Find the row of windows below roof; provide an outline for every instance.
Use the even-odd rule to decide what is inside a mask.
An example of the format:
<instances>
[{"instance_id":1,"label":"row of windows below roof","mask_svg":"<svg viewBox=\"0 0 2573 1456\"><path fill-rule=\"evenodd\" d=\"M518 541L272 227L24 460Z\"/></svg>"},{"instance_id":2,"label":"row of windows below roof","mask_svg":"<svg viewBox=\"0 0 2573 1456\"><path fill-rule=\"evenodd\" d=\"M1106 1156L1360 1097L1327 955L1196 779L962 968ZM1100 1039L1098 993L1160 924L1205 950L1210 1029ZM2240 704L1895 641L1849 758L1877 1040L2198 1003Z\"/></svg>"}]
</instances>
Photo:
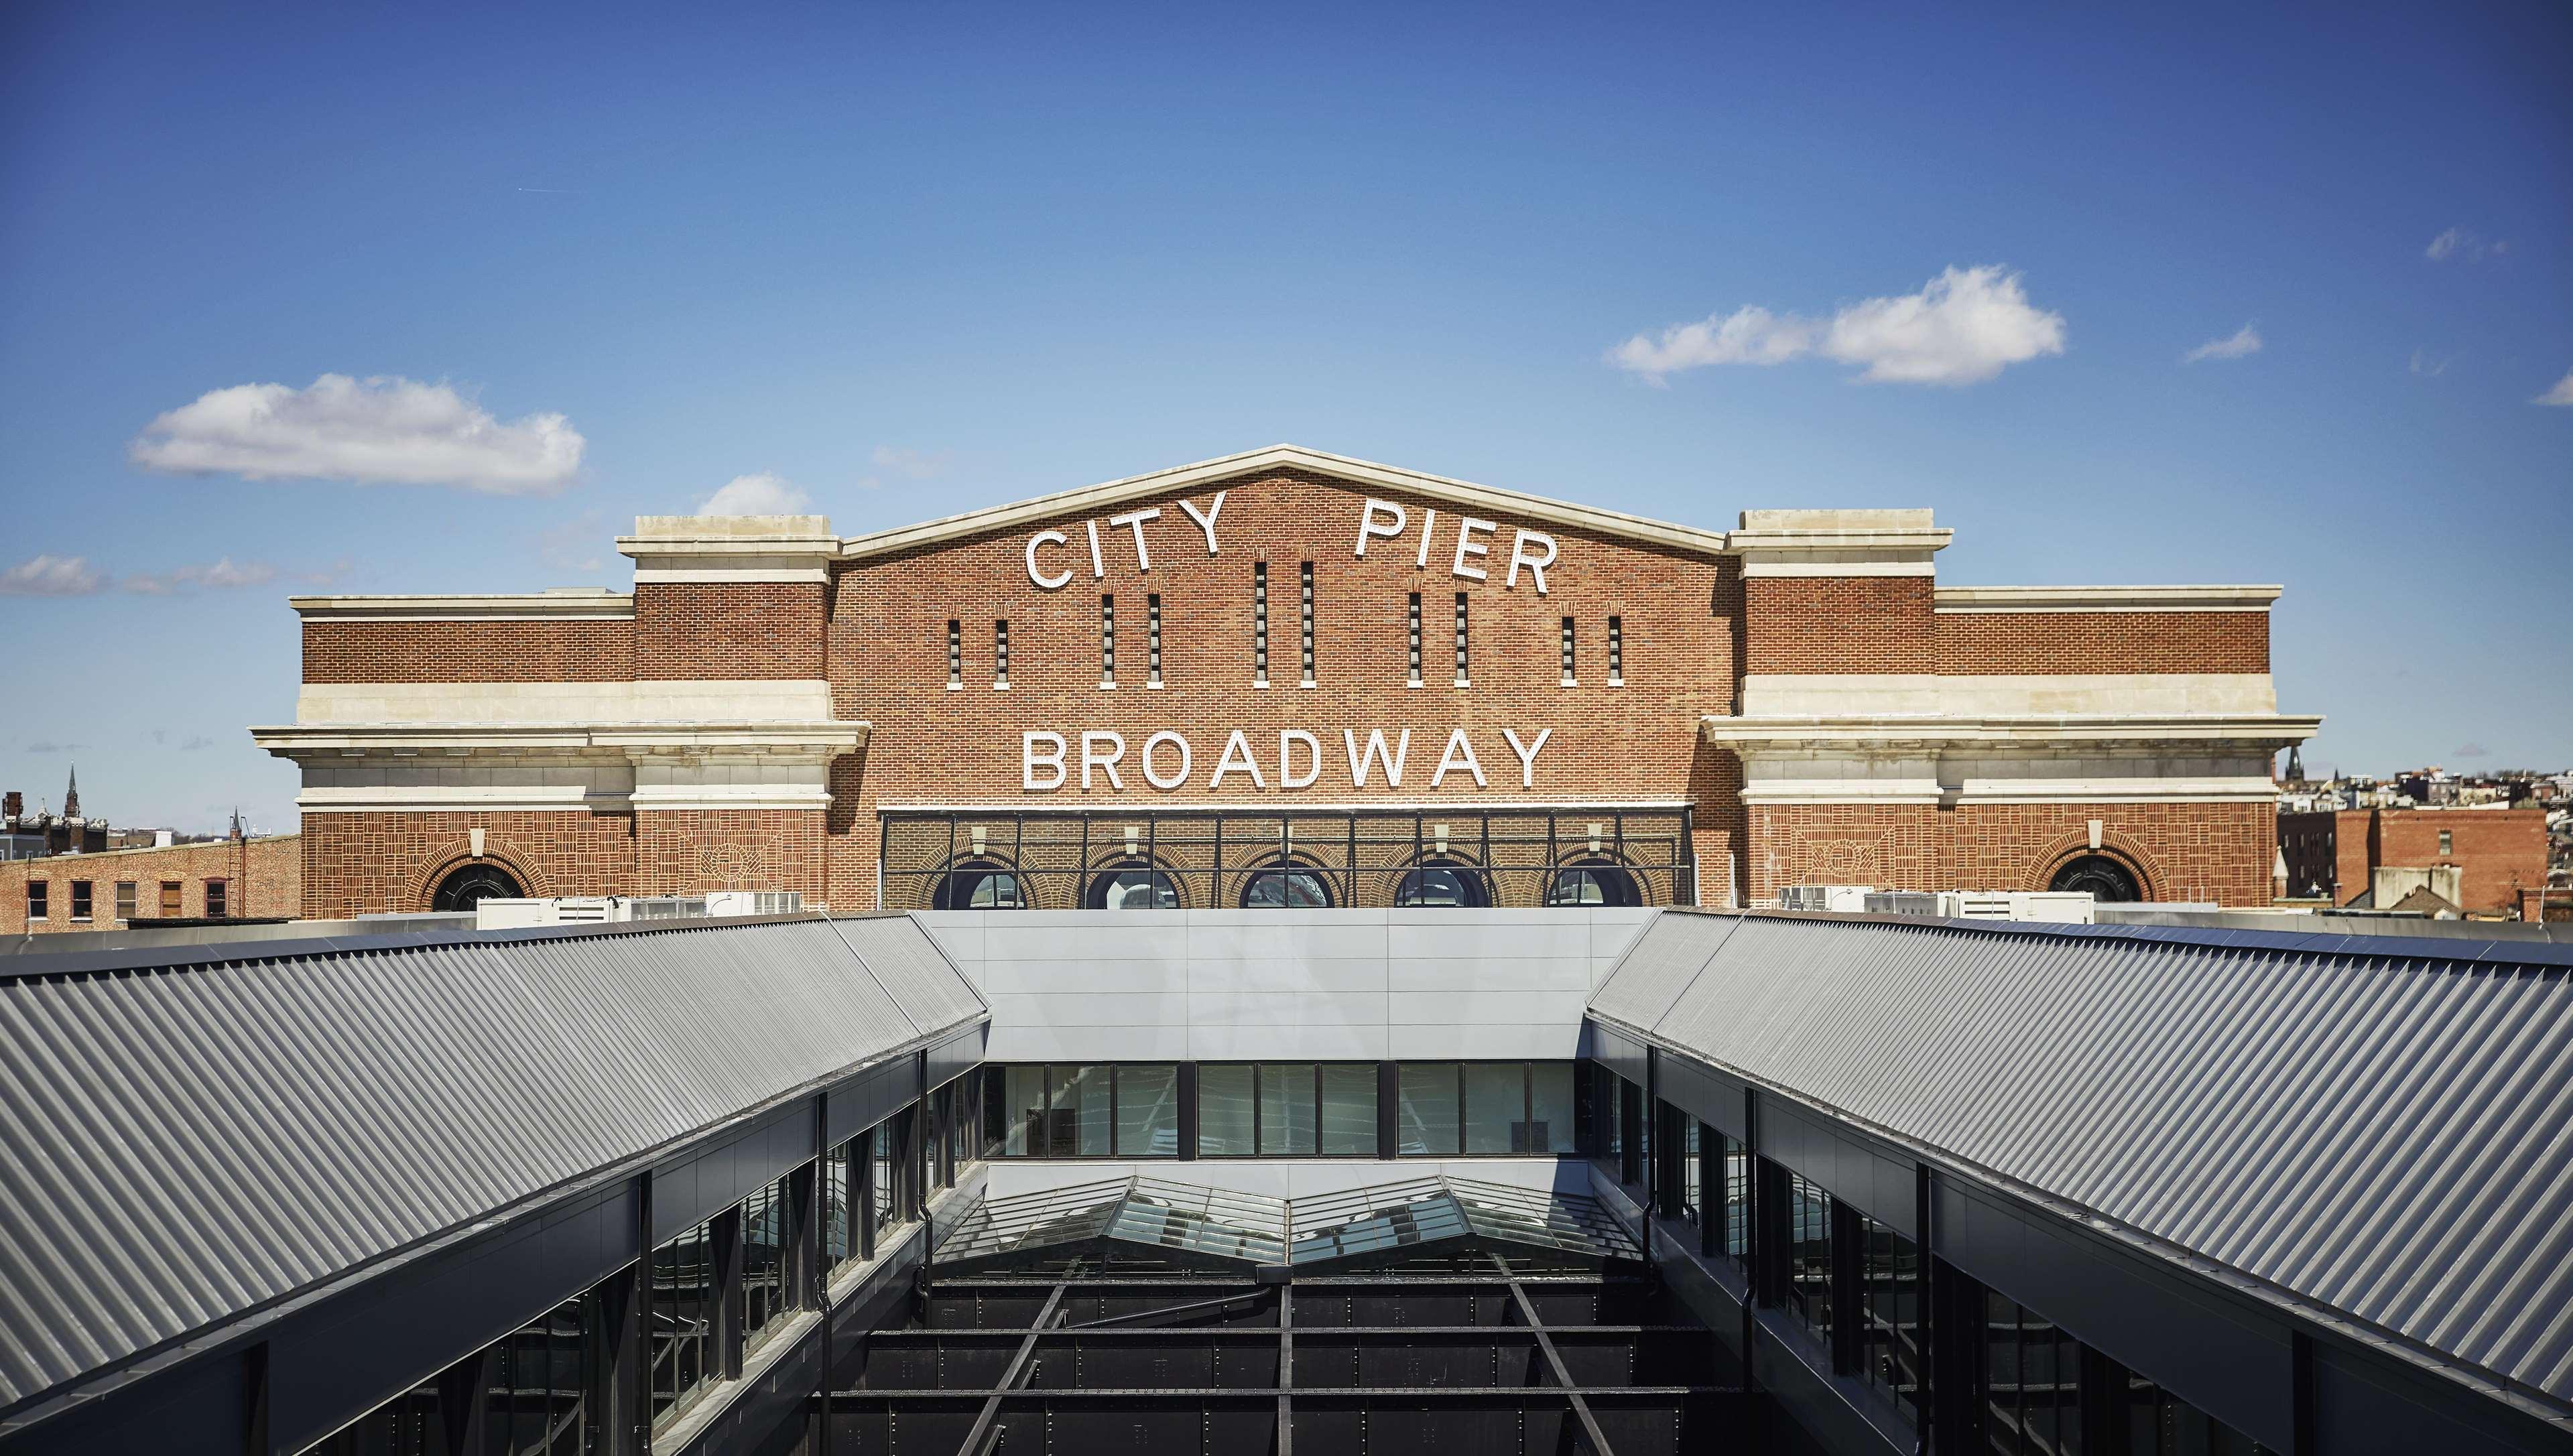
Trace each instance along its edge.
<instances>
[{"instance_id":1,"label":"row of windows below roof","mask_svg":"<svg viewBox=\"0 0 2573 1456\"><path fill-rule=\"evenodd\" d=\"M52 881L32 878L26 884L26 918L31 922L51 920L55 903ZM70 880L65 883L69 920L83 922L95 919L94 881ZM201 882L200 901L208 918L222 918L230 913L229 880L209 877ZM185 881L165 880L157 882L157 917L177 918L185 915ZM140 917L140 884L135 881L114 881L114 919L131 920Z\"/></svg>"},{"instance_id":2,"label":"row of windows below roof","mask_svg":"<svg viewBox=\"0 0 2573 1456\"><path fill-rule=\"evenodd\" d=\"M1255 577L1253 634L1249 643L1253 687L1269 687L1271 680L1271 645L1265 562ZM1297 646L1298 679L1303 686L1317 686L1317 641L1310 564L1305 562ZM1099 638L1100 686L1111 690L1118 684L1119 640L1117 597L1104 593L1100 599ZM1146 596L1145 654L1146 686L1164 685L1164 610L1160 594ZM1454 686L1470 687L1471 627L1468 596L1460 591L1454 598L1452 634ZM1408 595L1407 684L1412 687L1424 686L1425 634L1422 594ZM1557 664L1561 686L1578 687L1583 651L1577 618L1564 615L1559 623ZM994 619L990 648L991 686L998 690L1010 687L1011 641L1009 619ZM948 689L961 691L966 681L966 652L962 619L947 620L945 648ZM1621 615L1606 618L1604 660L1607 686L1623 687L1624 637ZM1129 628L1129 680L1132 676L1132 636Z\"/></svg>"},{"instance_id":3,"label":"row of windows below roof","mask_svg":"<svg viewBox=\"0 0 2573 1456\"><path fill-rule=\"evenodd\" d=\"M1080 908L1096 910L1177 910L1196 898L1181 888L1187 873L1167 870L1140 859L1089 875ZM1391 901L1395 908L1483 908L1494 904L1490 878L1482 869L1460 861L1432 860L1403 871L1395 881ZM1333 891L1333 872L1286 860L1245 874L1236 902L1246 909L1329 909L1342 904L1346 891ZM1553 907L1634 907L1646 903L1642 885L1632 871L1604 857L1562 866L1549 874L1541 903ZM932 897L932 908L943 910L1018 910L1035 904L1028 879L1012 868L994 862L969 862L943 874Z\"/></svg>"}]
</instances>

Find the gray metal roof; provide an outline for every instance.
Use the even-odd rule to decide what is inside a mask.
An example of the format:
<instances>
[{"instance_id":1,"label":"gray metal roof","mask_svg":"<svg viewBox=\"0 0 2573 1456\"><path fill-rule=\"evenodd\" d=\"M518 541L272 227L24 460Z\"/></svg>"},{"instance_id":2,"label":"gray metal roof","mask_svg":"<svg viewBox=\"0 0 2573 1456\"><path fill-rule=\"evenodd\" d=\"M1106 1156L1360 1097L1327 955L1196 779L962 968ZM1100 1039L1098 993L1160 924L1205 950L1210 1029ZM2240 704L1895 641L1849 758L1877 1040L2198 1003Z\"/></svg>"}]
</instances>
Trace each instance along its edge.
<instances>
[{"instance_id":1,"label":"gray metal roof","mask_svg":"<svg viewBox=\"0 0 2573 1456\"><path fill-rule=\"evenodd\" d=\"M2549 1396L2573 1402L2573 984L2566 947L2136 928L1988 927L1968 923L1663 913L1592 999L1593 1015L2083 1208Z\"/></svg>"},{"instance_id":2,"label":"gray metal roof","mask_svg":"<svg viewBox=\"0 0 2573 1456\"><path fill-rule=\"evenodd\" d=\"M806 920L475 936L396 937L11 959L0 990L0 1408L14 1405L80 1376L701 1130L986 1014L974 992L907 919ZM849 946L878 951L914 942L889 990Z\"/></svg>"}]
</instances>

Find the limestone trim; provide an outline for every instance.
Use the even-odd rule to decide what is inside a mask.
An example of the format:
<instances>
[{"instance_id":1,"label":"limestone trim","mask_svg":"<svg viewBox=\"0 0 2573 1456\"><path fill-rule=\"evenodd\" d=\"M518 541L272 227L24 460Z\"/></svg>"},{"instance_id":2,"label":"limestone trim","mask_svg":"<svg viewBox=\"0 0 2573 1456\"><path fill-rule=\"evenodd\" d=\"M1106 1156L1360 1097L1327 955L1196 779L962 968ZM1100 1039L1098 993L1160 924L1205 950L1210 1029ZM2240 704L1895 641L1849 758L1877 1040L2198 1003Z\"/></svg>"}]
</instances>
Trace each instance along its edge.
<instances>
[{"instance_id":1,"label":"limestone trim","mask_svg":"<svg viewBox=\"0 0 2573 1456\"><path fill-rule=\"evenodd\" d=\"M1757 718L1916 715L1983 717L2266 715L2274 713L2277 699L2268 673L1936 674L1928 673L1751 673L1744 676L1740 699L1744 716Z\"/></svg>"},{"instance_id":2,"label":"limestone trim","mask_svg":"<svg viewBox=\"0 0 2573 1456\"><path fill-rule=\"evenodd\" d=\"M1934 611L1946 613L2196 612L2267 612L2284 588L2271 584L2221 585L2028 586L1942 586L1935 591Z\"/></svg>"},{"instance_id":3,"label":"limestone trim","mask_svg":"<svg viewBox=\"0 0 2573 1456\"><path fill-rule=\"evenodd\" d=\"M865 746L872 726L862 721L726 722L548 724L395 723L261 726L250 729L255 744L277 756L294 758L309 755L365 756L372 753L576 752L587 750L703 752L751 750L836 757Z\"/></svg>"},{"instance_id":4,"label":"limestone trim","mask_svg":"<svg viewBox=\"0 0 2573 1456\"><path fill-rule=\"evenodd\" d=\"M2233 743L2264 752L2303 742L2320 729L2321 717L2268 714L1948 716L1884 714L1826 716L1704 716L1700 731L1706 742L1739 748L1820 748L1839 749L2019 746L2023 747L2132 745L2149 750L2175 744L2198 746Z\"/></svg>"},{"instance_id":5,"label":"limestone trim","mask_svg":"<svg viewBox=\"0 0 2573 1456\"><path fill-rule=\"evenodd\" d=\"M615 538L616 550L636 560L636 583L826 582L841 543L823 515L707 517L683 516L637 516L634 534Z\"/></svg>"},{"instance_id":6,"label":"limestone trim","mask_svg":"<svg viewBox=\"0 0 2573 1456\"><path fill-rule=\"evenodd\" d=\"M1728 549L1740 558L1744 577L1935 576L1934 554L1952 542L1954 531L1935 526L1932 510L1906 509L1782 509L1741 511L1739 528L1728 534Z\"/></svg>"},{"instance_id":7,"label":"limestone trim","mask_svg":"<svg viewBox=\"0 0 2573 1456\"><path fill-rule=\"evenodd\" d=\"M307 787L297 798L297 808L304 814L449 812L482 813L511 812L570 812L596 814L629 812L633 806L630 791L535 784L504 784L468 786L389 783L384 785Z\"/></svg>"},{"instance_id":8,"label":"limestone trim","mask_svg":"<svg viewBox=\"0 0 2573 1456\"><path fill-rule=\"evenodd\" d=\"M487 621L631 621L635 613L630 593L565 590L534 593L459 595L455 594L295 596L288 601L305 622Z\"/></svg>"},{"instance_id":9,"label":"limestone trim","mask_svg":"<svg viewBox=\"0 0 2573 1456\"><path fill-rule=\"evenodd\" d=\"M1285 443L851 538L840 544L842 561L863 561L984 534L1099 513L1127 501L1208 486L1266 471L1301 470L1507 516L1540 521L1707 555L1723 554L1728 550L1726 532L1703 529L1405 469Z\"/></svg>"},{"instance_id":10,"label":"limestone trim","mask_svg":"<svg viewBox=\"0 0 2573 1456\"><path fill-rule=\"evenodd\" d=\"M826 722L832 718L829 680L815 679L654 679L593 681L307 683L299 688L296 715L299 728L343 724L498 725L707 722Z\"/></svg>"}]
</instances>

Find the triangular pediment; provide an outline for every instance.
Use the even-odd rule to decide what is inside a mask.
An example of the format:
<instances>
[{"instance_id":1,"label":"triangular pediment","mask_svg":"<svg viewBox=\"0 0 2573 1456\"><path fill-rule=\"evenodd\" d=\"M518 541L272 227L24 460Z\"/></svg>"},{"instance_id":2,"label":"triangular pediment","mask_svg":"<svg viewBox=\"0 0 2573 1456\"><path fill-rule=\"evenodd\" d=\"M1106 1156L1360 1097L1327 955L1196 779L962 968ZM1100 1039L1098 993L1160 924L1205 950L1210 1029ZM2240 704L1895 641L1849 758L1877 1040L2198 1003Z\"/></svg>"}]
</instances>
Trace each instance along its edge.
<instances>
[{"instance_id":1,"label":"triangular pediment","mask_svg":"<svg viewBox=\"0 0 2573 1456\"><path fill-rule=\"evenodd\" d=\"M1072 516L1105 514L1128 502L1154 498L1278 470L1295 470L1344 482L1352 492L1383 491L1422 497L1461 509L1567 527L1659 546L1713 554L1726 550L1726 532L1671 523L1347 457L1289 444L1281 444L847 539L842 546L843 560L863 560Z\"/></svg>"}]
</instances>

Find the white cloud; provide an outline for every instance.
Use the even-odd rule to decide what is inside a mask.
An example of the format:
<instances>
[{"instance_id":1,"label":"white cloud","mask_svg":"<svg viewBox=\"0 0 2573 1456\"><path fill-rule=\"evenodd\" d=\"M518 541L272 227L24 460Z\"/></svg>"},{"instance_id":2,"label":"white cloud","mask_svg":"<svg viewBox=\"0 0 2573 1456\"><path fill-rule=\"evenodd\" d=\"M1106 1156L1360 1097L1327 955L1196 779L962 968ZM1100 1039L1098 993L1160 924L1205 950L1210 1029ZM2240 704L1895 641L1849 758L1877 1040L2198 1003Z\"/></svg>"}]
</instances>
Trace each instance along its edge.
<instances>
[{"instance_id":1,"label":"white cloud","mask_svg":"<svg viewBox=\"0 0 2573 1456\"><path fill-rule=\"evenodd\" d=\"M2486 240L2471 230L2453 227L2444 231L2432 240L2425 250L2425 257L2432 261L2447 261L2453 259L2469 262L2480 262L2489 257L2507 254L2510 246L2508 240Z\"/></svg>"},{"instance_id":2,"label":"white cloud","mask_svg":"<svg viewBox=\"0 0 2573 1456\"><path fill-rule=\"evenodd\" d=\"M878 468L896 473L912 479L930 479L946 473L951 461L951 451L927 450L880 445L871 450L871 463Z\"/></svg>"},{"instance_id":3,"label":"white cloud","mask_svg":"<svg viewBox=\"0 0 2573 1456\"><path fill-rule=\"evenodd\" d=\"M736 476L709 496L697 510L698 516L799 514L810 502L805 492L776 474L761 472Z\"/></svg>"},{"instance_id":4,"label":"white cloud","mask_svg":"<svg viewBox=\"0 0 2573 1456\"><path fill-rule=\"evenodd\" d=\"M2416 349L2412 354L2409 364L2410 371L2417 375L2434 377L2443 373L2460 356L2452 355L2442 358L2432 357L2422 350Z\"/></svg>"},{"instance_id":5,"label":"white cloud","mask_svg":"<svg viewBox=\"0 0 2573 1456\"><path fill-rule=\"evenodd\" d=\"M225 589L263 585L275 579L278 573L276 567L264 562L236 563L227 555L210 565L185 565L163 573L136 573L129 575L120 583L125 590L145 595L167 595L194 588Z\"/></svg>"},{"instance_id":6,"label":"white cloud","mask_svg":"<svg viewBox=\"0 0 2573 1456\"><path fill-rule=\"evenodd\" d=\"M2573 370L2568 370L2566 374L2545 391L2530 401L2537 404L2556 406L2573 406Z\"/></svg>"},{"instance_id":7,"label":"white cloud","mask_svg":"<svg viewBox=\"0 0 2573 1456\"><path fill-rule=\"evenodd\" d=\"M2253 324L2246 323L2241 329L2231 336L2203 344L2183 355L2183 363L2193 363L2211 359L2224 360L2238 359L2259 352L2264 343Z\"/></svg>"},{"instance_id":8,"label":"white cloud","mask_svg":"<svg viewBox=\"0 0 2573 1456\"><path fill-rule=\"evenodd\" d=\"M274 383L222 387L155 418L129 448L133 461L147 468L174 473L233 473L252 479L308 478L452 486L487 494L548 493L572 483L586 442L560 413L535 413L505 424L446 384L389 376L358 377L326 372L305 390Z\"/></svg>"},{"instance_id":9,"label":"white cloud","mask_svg":"<svg viewBox=\"0 0 2573 1456\"><path fill-rule=\"evenodd\" d=\"M1949 268L1915 294L1866 300L1843 308L1828 320L1776 314L1755 306L1629 339L1610 352L1609 362L1658 383L1670 372L1711 364L1774 364L1814 356L1861 366L1860 381L1961 385L1993 378L2007 365L2065 352L2066 323L2062 316L2030 305L2019 275L1988 266L1970 269Z\"/></svg>"},{"instance_id":10,"label":"white cloud","mask_svg":"<svg viewBox=\"0 0 2573 1456\"><path fill-rule=\"evenodd\" d=\"M60 557L49 554L39 554L17 565L0 570L0 595L82 595L100 590L102 576L81 556Z\"/></svg>"}]
</instances>

